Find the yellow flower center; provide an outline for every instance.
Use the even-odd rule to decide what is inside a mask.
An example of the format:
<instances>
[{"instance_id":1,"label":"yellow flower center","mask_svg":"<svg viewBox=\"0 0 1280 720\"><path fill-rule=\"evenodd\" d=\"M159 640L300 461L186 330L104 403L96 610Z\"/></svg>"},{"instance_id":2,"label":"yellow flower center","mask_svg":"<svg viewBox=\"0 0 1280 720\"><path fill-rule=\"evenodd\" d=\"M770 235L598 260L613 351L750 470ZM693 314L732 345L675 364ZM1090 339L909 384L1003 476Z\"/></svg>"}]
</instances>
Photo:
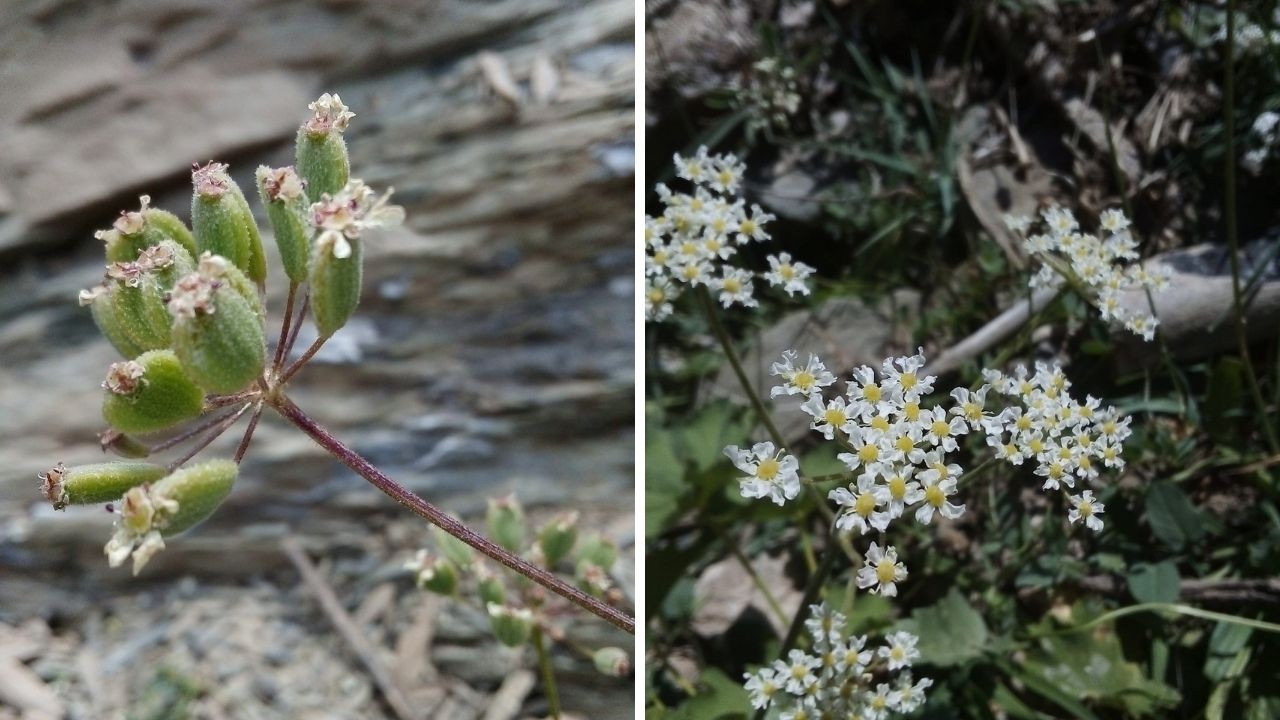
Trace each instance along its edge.
<instances>
[{"instance_id":1,"label":"yellow flower center","mask_svg":"<svg viewBox=\"0 0 1280 720\"><path fill-rule=\"evenodd\" d=\"M896 570L895 565L891 560L886 557L877 563L876 568L876 576L879 583L884 584L889 583L894 581L896 577Z\"/></svg>"},{"instance_id":2,"label":"yellow flower center","mask_svg":"<svg viewBox=\"0 0 1280 720\"><path fill-rule=\"evenodd\" d=\"M1028 441L1028 446L1034 454L1038 454L1042 452L1044 448L1043 442L1040 438L1034 437Z\"/></svg>"},{"instance_id":3,"label":"yellow flower center","mask_svg":"<svg viewBox=\"0 0 1280 720\"><path fill-rule=\"evenodd\" d=\"M1062 477L1064 473L1061 463L1054 462L1049 465L1048 476L1053 479L1058 479Z\"/></svg>"},{"instance_id":4,"label":"yellow flower center","mask_svg":"<svg viewBox=\"0 0 1280 720\"><path fill-rule=\"evenodd\" d=\"M914 447L914 442L908 435L904 434L898 437L895 442L895 445L898 450L904 453L910 452Z\"/></svg>"},{"instance_id":5,"label":"yellow flower center","mask_svg":"<svg viewBox=\"0 0 1280 720\"><path fill-rule=\"evenodd\" d=\"M1113 421L1107 420L1109 421L1104 422L1102 428L1104 433L1108 435L1116 434L1117 428L1117 424Z\"/></svg>"},{"instance_id":6,"label":"yellow flower center","mask_svg":"<svg viewBox=\"0 0 1280 720\"><path fill-rule=\"evenodd\" d=\"M963 404L963 412L966 418L972 421L980 420L982 415L982 408L976 404L971 402Z\"/></svg>"},{"instance_id":7,"label":"yellow flower center","mask_svg":"<svg viewBox=\"0 0 1280 720\"><path fill-rule=\"evenodd\" d=\"M949 477L950 471L948 467L942 462L934 462L929 466L938 473L939 481L947 479Z\"/></svg>"},{"instance_id":8,"label":"yellow flower center","mask_svg":"<svg viewBox=\"0 0 1280 720\"><path fill-rule=\"evenodd\" d=\"M950 433L949 426L945 421L939 420L935 420L930 427L930 432L937 437L947 437Z\"/></svg>"},{"instance_id":9,"label":"yellow flower center","mask_svg":"<svg viewBox=\"0 0 1280 720\"><path fill-rule=\"evenodd\" d=\"M803 391L807 391L814 385L816 378L813 374L806 370L802 370L795 373L793 377L792 382L795 386Z\"/></svg>"},{"instance_id":10,"label":"yellow flower center","mask_svg":"<svg viewBox=\"0 0 1280 720\"><path fill-rule=\"evenodd\" d=\"M882 399L882 390L876 383L867 384L863 389L863 393L864 397L868 402L877 403Z\"/></svg>"},{"instance_id":11,"label":"yellow flower center","mask_svg":"<svg viewBox=\"0 0 1280 720\"><path fill-rule=\"evenodd\" d=\"M792 280L795 276L795 270L791 264L784 264L779 267L778 272L780 277L785 280Z\"/></svg>"},{"instance_id":12,"label":"yellow flower center","mask_svg":"<svg viewBox=\"0 0 1280 720\"><path fill-rule=\"evenodd\" d=\"M809 669L806 665L800 664L792 665L791 672L792 677L797 680L801 680L809 674Z\"/></svg>"},{"instance_id":13,"label":"yellow flower center","mask_svg":"<svg viewBox=\"0 0 1280 720\"><path fill-rule=\"evenodd\" d=\"M829 408L825 411L824 418L826 423L834 427L838 427L843 425L847 419L843 410L838 408Z\"/></svg>"},{"instance_id":14,"label":"yellow flower center","mask_svg":"<svg viewBox=\"0 0 1280 720\"><path fill-rule=\"evenodd\" d=\"M762 480L771 481L776 478L780 471L780 465L779 461L773 458L767 458L759 462L757 467L756 476Z\"/></svg>"},{"instance_id":15,"label":"yellow flower center","mask_svg":"<svg viewBox=\"0 0 1280 720\"><path fill-rule=\"evenodd\" d=\"M1078 505L1077 509L1080 515L1084 517L1089 517L1094 513L1094 509L1092 503L1088 501L1083 501Z\"/></svg>"},{"instance_id":16,"label":"yellow flower center","mask_svg":"<svg viewBox=\"0 0 1280 720\"><path fill-rule=\"evenodd\" d=\"M858 451L858 458L863 463L868 463L875 462L878 458L878 449L876 445L870 444L864 444Z\"/></svg>"},{"instance_id":17,"label":"yellow flower center","mask_svg":"<svg viewBox=\"0 0 1280 720\"><path fill-rule=\"evenodd\" d=\"M695 255L697 247L695 243L691 241L684 241L681 246L681 253L688 256L690 255Z\"/></svg>"},{"instance_id":18,"label":"yellow flower center","mask_svg":"<svg viewBox=\"0 0 1280 720\"><path fill-rule=\"evenodd\" d=\"M1032 425L1031 417L1024 415L1017 417L1015 425L1019 430L1024 431L1029 430Z\"/></svg>"},{"instance_id":19,"label":"yellow flower center","mask_svg":"<svg viewBox=\"0 0 1280 720\"><path fill-rule=\"evenodd\" d=\"M870 424L872 428L882 431L887 431L890 426L888 419L882 416L876 416L871 420Z\"/></svg>"},{"instance_id":20,"label":"yellow flower center","mask_svg":"<svg viewBox=\"0 0 1280 720\"><path fill-rule=\"evenodd\" d=\"M906 418L913 422L918 419L920 411L920 407L918 403L912 402L908 402L904 404L903 411Z\"/></svg>"},{"instance_id":21,"label":"yellow flower center","mask_svg":"<svg viewBox=\"0 0 1280 720\"><path fill-rule=\"evenodd\" d=\"M747 235L752 235L756 230L756 222L750 219L741 221L739 228L740 233Z\"/></svg>"},{"instance_id":22,"label":"yellow flower center","mask_svg":"<svg viewBox=\"0 0 1280 720\"><path fill-rule=\"evenodd\" d=\"M928 487L925 491L925 498L928 503L936 508L941 508L945 501L945 495L941 488L936 484Z\"/></svg>"},{"instance_id":23,"label":"yellow flower center","mask_svg":"<svg viewBox=\"0 0 1280 720\"><path fill-rule=\"evenodd\" d=\"M900 375L900 383L904 390L910 390L916 386L918 381L916 373L912 372L905 372Z\"/></svg>"},{"instance_id":24,"label":"yellow flower center","mask_svg":"<svg viewBox=\"0 0 1280 720\"><path fill-rule=\"evenodd\" d=\"M738 294L741 290L741 282L735 277L725 278L723 282L723 290L731 294Z\"/></svg>"},{"instance_id":25,"label":"yellow flower center","mask_svg":"<svg viewBox=\"0 0 1280 720\"><path fill-rule=\"evenodd\" d=\"M654 251L653 258L654 263L659 266L663 266L668 262L669 256L665 250Z\"/></svg>"},{"instance_id":26,"label":"yellow flower center","mask_svg":"<svg viewBox=\"0 0 1280 720\"><path fill-rule=\"evenodd\" d=\"M888 486L891 497L897 500L902 500L905 496L907 485L906 481L902 476L896 475L889 479Z\"/></svg>"},{"instance_id":27,"label":"yellow flower center","mask_svg":"<svg viewBox=\"0 0 1280 720\"><path fill-rule=\"evenodd\" d=\"M876 504L875 499L871 493L863 493L858 496L855 502L854 509L857 514L863 517L868 517L874 512Z\"/></svg>"},{"instance_id":28,"label":"yellow flower center","mask_svg":"<svg viewBox=\"0 0 1280 720\"><path fill-rule=\"evenodd\" d=\"M903 647L894 645L890 651L890 659L897 661L901 661L905 659L906 655L905 649Z\"/></svg>"},{"instance_id":29,"label":"yellow flower center","mask_svg":"<svg viewBox=\"0 0 1280 720\"><path fill-rule=\"evenodd\" d=\"M650 303L656 305L662 302L665 298L665 294L663 290L655 287L649 290L648 297Z\"/></svg>"}]
</instances>

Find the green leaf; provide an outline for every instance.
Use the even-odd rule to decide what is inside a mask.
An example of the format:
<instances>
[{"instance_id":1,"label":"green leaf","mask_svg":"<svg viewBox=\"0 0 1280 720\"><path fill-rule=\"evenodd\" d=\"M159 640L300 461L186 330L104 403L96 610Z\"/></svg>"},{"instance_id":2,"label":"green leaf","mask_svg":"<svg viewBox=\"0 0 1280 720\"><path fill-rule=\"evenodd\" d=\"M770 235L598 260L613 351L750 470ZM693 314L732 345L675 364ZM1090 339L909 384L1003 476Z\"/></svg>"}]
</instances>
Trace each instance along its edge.
<instances>
[{"instance_id":1,"label":"green leaf","mask_svg":"<svg viewBox=\"0 0 1280 720\"><path fill-rule=\"evenodd\" d=\"M1083 701L1115 708L1133 717L1164 717L1156 711L1175 705L1179 699L1178 692L1159 681L1147 677L1139 665L1126 660L1118 639L1111 631L1050 636L1042 639L1038 651L1028 653L1024 668L1076 702ZM1080 714L1060 698L1055 699L1046 695L1064 708ZM1033 688L1044 695L1043 688Z\"/></svg>"},{"instance_id":2,"label":"green leaf","mask_svg":"<svg viewBox=\"0 0 1280 720\"><path fill-rule=\"evenodd\" d=\"M1172 603L1178 600L1180 589L1180 579L1175 563L1169 559L1156 564L1142 563L1135 565L1128 578L1129 589L1134 598L1140 602L1159 602Z\"/></svg>"},{"instance_id":3,"label":"green leaf","mask_svg":"<svg viewBox=\"0 0 1280 720\"><path fill-rule=\"evenodd\" d=\"M1210 636L1204 670L1205 675L1209 680L1217 682L1227 678L1238 655L1244 648L1254 629L1248 626L1231 623L1219 622L1214 628Z\"/></svg>"},{"instance_id":4,"label":"green leaf","mask_svg":"<svg viewBox=\"0 0 1280 720\"><path fill-rule=\"evenodd\" d=\"M942 600L931 606L915 610L910 619L898 625L918 636L922 662L940 666L952 666L961 664L980 655L988 642L988 630L982 617L954 587Z\"/></svg>"},{"instance_id":5,"label":"green leaf","mask_svg":"<svg viewBox=\"0 0 1280 720\"><path fill-rule=\"evenodd\" d=\"M735 720L747 718L750 706L748 695L742 684L731 679L718 669L708 668L702 672L700 683L703 689L666 716L671 720Z\"/></svg>"},{"instance_id":6,"label":"green leaf","mask_svg":"<svg viewBox=\"0 0 1280 720\"><path fill-rule=\"evenodd\" d=\"M670 433L651 427L646 431L645 450L645 536L650 539L663 531L680 510L680 501L686 488L683 482L683 467L675 453Z\"/></svg>"},{"instance_id":7,"label":"green leaf","mask_svg":"<svg viewBox=\"0 0 1280 720\"><path fill-rule=\"evenodd\" d=\"M1179 550L1189 543L1194 543L1203 537L1204 531L1196 510L1184 493L1175 485L1169 482L1157 482L1149 487L1145 503L1147 518L1153 533L1162 541L1172 549Z\"/></svg>"}]
</instances>

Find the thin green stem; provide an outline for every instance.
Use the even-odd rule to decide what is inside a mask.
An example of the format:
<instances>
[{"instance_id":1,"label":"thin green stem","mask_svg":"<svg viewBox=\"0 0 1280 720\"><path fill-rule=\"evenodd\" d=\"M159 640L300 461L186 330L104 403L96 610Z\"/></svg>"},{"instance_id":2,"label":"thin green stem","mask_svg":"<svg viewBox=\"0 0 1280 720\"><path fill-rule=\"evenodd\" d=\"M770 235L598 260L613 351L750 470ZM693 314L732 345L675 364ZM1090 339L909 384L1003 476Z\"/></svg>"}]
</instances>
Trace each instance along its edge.
<instances>
[{"instance_id":1,"label":"thin green stem","mask_svg":"<svg viewBox=\"0 0 1280 720\"><path fill-rule=\"evenodd\" d=\"M556 720L560 720L561 714L558 692L550 659L541 627L535 625L532 631L532 641L536 651L540 671L549 708L550 717Z\"/></svg>"},{"instance_id":2,"label":"thin green stem","mask_svg":"<svg viewBox=\"0 0 1280 720\"><path fill-rule=\"evenodd\" d=\"M1280 452L1280 443L1277 439L1250 355L1243 304L1240 271L1235 167L1236 163L1234 101L1234 18L1235 0L1227 0L1224 76L1224 129L1226 136L1224 163L1224 210L1232 281L1234 321L1238 348L1259 418L1269 447L1273 453Z\"/></svg>"},{"instance_id":3,"label":"thin green stem","mask_svg":"<svg viewBox=\"0 0 1280 720\"><path fill-rule=\"evenodd\" d=\"M781 434L773 422L769 413L762 400L750 381L734 348L730 337L720 321L712 299L705 287L699 287L696 292L702 304L712 329L737 377L744 392L748 397L762 424L779 450L786 446Z\"/></svg>"}]
</instances>

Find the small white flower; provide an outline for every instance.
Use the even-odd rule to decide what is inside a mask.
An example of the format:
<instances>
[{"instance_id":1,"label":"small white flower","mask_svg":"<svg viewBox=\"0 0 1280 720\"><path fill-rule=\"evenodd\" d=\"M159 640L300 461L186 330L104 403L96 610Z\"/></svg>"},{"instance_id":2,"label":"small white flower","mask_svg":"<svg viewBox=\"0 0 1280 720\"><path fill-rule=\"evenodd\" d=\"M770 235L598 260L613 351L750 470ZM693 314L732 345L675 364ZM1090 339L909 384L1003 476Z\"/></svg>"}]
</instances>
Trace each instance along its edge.
<instances>
[{"instance_id":1,"label":"small white flower","mask_svg":"<svg viewBox=\"0 0 1280 720\"><path fill-rule=\"evenodd\" d=\"M801 410L810 415L813 419L810 429L820 432L826 440L832 440L837 432L849 433L853 428L854 414L843 397L836 397L829 401L825 402L820 394L813 394L801 406Z\"/></svg>"},{"instance_id":2,"label":"small white flower","mask_svg":"<svg viewBox=\"0 0 1280 720\"><path fill-rule=\"evenodd\" d=\"M806 365L801 368L794 365L798 354L793 349L782 352L783 362L772 364L770 374L782 378L783 385L772 387L770 394L771 399L783 395L803 395L807 397L821 392L821 388L829 386L835 382L835 376L827 370L819 358L810 352Z\"/></svg>"},{"instance_id":3,"label":"small white flower","mask_svg":"<svg viewBox=\"0 0 1280 720\"><path fill-rule=\"evenodd\" d=\"M770 239L770 235L765 229L765 224L776 219L776 216L766 212L757 204L752 204L750 215L744 214L738 222L736 240L741 245L753 241L765 241Z\"/></svg>"},{"instance_id":4,"label":"small white flower","mask_svg":"<svg viewBox=\"0 0 1280 720\"><path fill-rule=\"evenodd\" d=\"M666 277L647 278L645 291L646 311L646 320L652 322L660 322L669 316L673 311L672 299L677 296L677 291Z\"/></svg>"},{"instance_id":5,"label":"small white flower","mask_svg":"<svg viewBox=\"0 0 1280 720\"><path fill-rule=\"evenodd\" d=\"M767 259L771 269L762 276L772 285L779 286L791 296L798 294L807 295L811 292L804 281L816 270L812 267L799 261L793 261L789 253L782 252L776 255L769 255Z\"/></svg>"},{"instance_id":6,"label":"small white flower","mask_svg":"<svg viewBox=\"0 0 1280 720\"><path fill-rule=\"evenodd\" d=\"M913 712L923 705L925 701L925 690L933 685L933 681L928 678L923 678L913 685L911 673L904 673L900 678L898 686L895 690L894 700L898 711L905 714Z\"/></svg>"},{"instance_id":7,"label":"small white flower","mask_svg":"<svg viewBox=\"0 0 1280 720\"><path fill-rule=\"evenodd\" d=\"M915 519L922 524L930 524L935 511L949 519L955 519L961 516L965 510L965 505L954 505L946 499L957 491L957 481L955 477L944 477L939 474L939 468L934 466L920 474L920 484L922 489L923 501L915 514Z\"/></svg>"},{"instance_id":8,"label":"small white flower","mask_svg":"<svg viewBox=\"0 0 1280 720\"><path fill-rule=\"evenodd\" d=\"M766 667L755 673L744 673L745 685L753 709L763 709L770 706L776 694L783 689L774 669Z\"/></svg>"},{"instance_id":9,"label":"small white flower","mask_svg":"<svg viewBox=\"0 0 1280 720\"><path fill-rule=\"evenodd\" d=\"M388 203L393 190L389 189L380 197L359 179L350 180L334 197L323 195L320 200L311 206L311 223L320 232L316 240L317 247L329 250L335 258L342 259L350 257L352 250L349 241L359 238L364 230L399 225L404 221L404 208Z\"/></svg>"},{"instance_id":10,"label":"small white flower","mask_svg":"<svg viewBox=\"0 0 1280 720\"><path fill-rule=\"evenodd\" d=\"M750 449L741 449L732 445L725 448L724 452L738 469L748 476L739 480L741 493L747 498L768 498L776 504L781 505L797 496L800 489L798 460L793 456L785 456L785 451L775 451L775 446L770 441L754 444Z\"/></svg>"},{"instance_id":11,"label":"small white flower","mask_svg":"<svg viewBox=\"0 0 1280 720\"><path fill-rule=\"evenodd\" d=\"M1091 490L1085 490L1079 495L1070 495L1069 499L1073 506L1068 512L1069 521L1073 523L1083 519L1086 526L1095 532L1100 532L1103 528L1103 521L1097 516L1103 513L1105 508L1103 504L1095 499Z\"/></svg>"},{"instance_id":12,"label":"small white flower","mask_svg":"<svg viewBox=\"0 0 1280 720\"><path fill-rule=\"evenodd\" d=\"M323 132L331 128L340 132L346 130L349 122L355 115L341 100L338 94L323 93L316 101L309 104L307 108L313 111L313 117L307 121L308 129L314 132Z\"/></svg>"},{"instance_id":13,"label":"small white flower","mask_svg":"<svg viewBox=\"0 0 1280 720\"><path fill-rule=\"evenodd\" d=\"M748 271L726 265L721 267L721 277L712 279L709 283L711 289L719 294L718 298L723 307L730 307L734 302L745 307L757 307L758 303L752 295L752 286L753 275Z\"/></svg>"},{"instance_id":14,"label":"small white flower","mask_svg":"<svg viewBox=\"0 0 1280 720\"><path fill-rule=\"evenodd\" d=\"M879 507L888 501L888 492L886 488L876 485L874 475L867 473L858 477L855 493L846 487L838 487L829 492L828 498L844 508L836 519L836 527L841 530L857 529L864 535L872 529L883 531L887 528L890 518L887 512L880 511Z\"/></svg>"},{"instance_id":15,"label":"small white flower","mask_svg":"<svg viewBox=\"0 0 1280 720\"><path fill-rule=\"evenodd\" d=\"M888 644L878 650L879 657L888 660L888 667L890 671L905 667L910 667L913 661L919 658L920 654L917 648L918 638L914 635L905 631L899 631L889 634L886 638Z\"/></svg>"},{"instance_id":16,"label":"small white flower","mask_svg":"<svg viewBox=\"0 0 1280 720\"><path fill-rule=\"evenodd\" d=\"M819 659L808 655L799 649L792 649L789 653L787 659L776 661L774 668L785 682L785 691L794 694L802 694L808 687L817 682L818 678L814 671L822 665Z\"/></svg>"},{"instance_id":17,"label":"small white flower","mask_svg":"<svg viewBox=\"0 0 1280 720\"><path fill-rule=\"evenodd\" d=\"M886 359L882 365L882 376L887 384L891 384L896 388L895 395L899 395L898 402L918 402L921 397L932 392L935 376L922 376L920 372L925 364L925 356L921 347L916 355Z\"/></svg>"},{"instance_id":18,"label":"small white flower","mask_svg":"<svg viewBox=\"0 0 1280 720\"><path fill-rule=\"evenodd\" d=\"M897 596L897 583L904 581L908 577L908 572L904 565L898 561L896 549L887 545L883 550L873 541L866 554L864 567L859 570L857 577L857 584L861 589L871 588L872 593L878 593L888 597Z\"/></svg>"}]
</instances>

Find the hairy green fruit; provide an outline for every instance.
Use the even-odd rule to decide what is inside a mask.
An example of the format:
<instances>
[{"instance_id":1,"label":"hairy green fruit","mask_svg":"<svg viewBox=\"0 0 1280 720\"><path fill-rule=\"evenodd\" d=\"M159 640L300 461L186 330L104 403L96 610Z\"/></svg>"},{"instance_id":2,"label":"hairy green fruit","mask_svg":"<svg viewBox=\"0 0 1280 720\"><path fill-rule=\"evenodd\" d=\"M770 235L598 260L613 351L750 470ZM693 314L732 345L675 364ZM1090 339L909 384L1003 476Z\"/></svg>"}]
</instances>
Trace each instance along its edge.
<instances>
[{"instance_id":1,"label":"hairy green fruit","mask_svg":"<svg viewBox=\"0 0 1280 720\"><path fill-rule=\"evenodd\" d=\"M340 132L330 129L317 132L310 129L307 123L298 130L295 158L298 175L305 179L308 195L317 200L326 194L331 196L336 194L347 184L350 174L350 162L345 142Z\"/></svg>"},{"instance_id":2,"label":"hairy green fruit","mask_svg":"<svg viewBox=\"0 0 1280 720\"><path fill-rule=\"evenodd\" d=\"M273 169L261 165L257 171L257 183L261 199L267 213L286 274L292 283L301 284L307 280L311 237L314 231L307 219L307 213L310 206L302 180L292 167Z\"/></svg>"},{"instance_id":3,"label":"hairy green fruit","mask_svg":"<svg viewBox=\"0 0 1280 720\"><path fill-rule=\"evenodd\" d=\"M164 476L166 469L158 465L142 462L121 461L77 466L68 468L61 463L40 475L42 493L55 509L62 509L70 504L89 504L110 502L118 499L133 487L153 482Z\"/></svg>"},{"instance_id":4,"label":"hairy green fruit","mask_svg":"<svg viewBox=\"0 0 1280 720\"><path fill-rule=\"evenodd\" d=\"M177 507L156 520L155 524L163 536L177 535L188 530L208 518L230 493L238 472L238 464L228 460L214 460L178 470L158 481L150 489L151 496L176 503Z\"/></svg>"},{"instance_id":5,"label":"hairy green fruit","mask_svg":"<svg viewBox=\"0 0 1280 720\"><path fill-rule=\"evenodd\" d=\"M579 549L578 558L579 562L585 561L607 571L613 567L618 557L618 549L616 543L599 535L592 535L584 539Z\"/></svg>"},{"instance_id":6,"label":"hairy green fruit","mask_svg":"<svg viewBox=\"0 0 1280 720\"><path fill-rule=\"evenodd\" d=\"M169 346L171 333L171 319L166 306L168 292L178 277L193 270L193 262L189 253L174 241L163 240L159 244L146 249L133 261L112 263L108 266L106 284L110 290L108 301L112 307L110 312L103 314L104 320L112 318L116 326L112 331L116 334L123 333L131 340L130 346L146 351ZM104 330L110 339L112 334Z\"/></svg>"},{"instance_id":7,"label":"hairy green fruit","mask_svg":"<svg viewBox=\"0 0 1280 720\"><path fill-rule=\"evenodd\" d=\"M605 647L597 650L593 655L593 662L598 672L610 677L623 677L631 673L631 664L629 655L624 649L616 647Z\"/></svg>"},{"instance_id":8,"label":"hairy green fruit","mask_svg":"<svg viewBox=\"0 0 1280 720\"><path fill-rule=\"evenodd\" d=\"M257 284L265 283L266 271L265 257L259 232L243 193L226 171L226 165L219 163L210 163L193 171L192 225L197 248L201 253L206 252L225 257Z\"/></svg>"},{"instance_id":9,"label":"hairy green fruit","mask_svg":"<svg viewBox=\"0 0 1280 720\"><path fill-rule=\"evenodd\" d=\"M480 574L477 584L477 594L486 605L490 603L501 604L505 603L506 597L506 588L499 576L488 571Z\"/></svg>"},{"instance_id":10,"label":"hairy green fruit","mask_svg":"<svg viewBox=\"0 0 1280 720\"><path fill-rule=\"evenodd\" d=\"M488 603L487 608L490 619L492 631L499 642L508 647L518 647L524 644L529 638L532 627L532 615L529 610L521 608L514 608L496 603Z\"/></svg>"},{"instance_id":11,"label":"hairy green fruit","mask_svg":"<svg viewBox=\"0 0 1280 720\"><path fill-rule=\"evenodd\" d=\"M135 323L131 318L118 314L114 300L112 288L105 283L80 292L79 301L82 306L88 306L95 323L103 335L122 357L132 358L144 352L144 348L134 339L134 333L142 331L133 327Z\"/></svg>"},{"instance_id":12,"label":"hairy green fruit","mask_svg":"<svg viewBox=\"0 0 1280 720\"><path fill-rule=\"evenodd\" d=\"M165 242L172 242L183 248L191 256L195 255L196 248L193 235L176 215L161 209L149 207L150 197L144 194L140 199L140 211L123 212L113 225L112 229L96 233L96 237L104 241L106 258L110 262L131 262L137 260L143 251Z\"/></svg>"},{"instance_id":13,"label":"hairy green fruit","mask_svg":"<svg viewBox=\"0 0 1280 720\"><path fill-rule=\"evenodd\" d=\"M165 349L144 353L134 360L112 364L104 384L103 416L110 427L121 432L146 433L162 430L199 416L203 409L204 392L187 376L173 351Z\"/></svg>"},{"instance_id":14,"label":"hairy green fruit","mask_svg":"<svg viewBox=\"0 0 1280 720\"><path fill-rule=\"evenodd\" d=\"M360 239L345 240L346 249L340 258L322 234L313 251L310 274L312 311L314 320L321 336L328 337L344 326L359 304L362 284L362 243Z\"/></svg>"},{"instance_id":15,"label":"hairy green fruit","mask_svg":"<svg viewBox=\"0 0 1280 720\"><path fill-rule=\"evenodd\" d=\"M436 558L427 565L419 570L417 578L418 587L445 596L452 596L456 591L458 584L458 573L454 565L445 558Z\"/></svg>"},{"instance_id":16,"label":"hairy green fruit","mask_svg":"<svg viewBox=\"0 0 1280 720\"><path fill-rule=\"evenodd\" d=\"M500 546L512 552L518 553L524 550L526 531L526 522L522 508L512 495L505 498L489 499L486 515L486 521L489 537Z\"/></svg>"},{"instance_id":17,"label":"hairy green fruit","mask_svg":"<svg viewBox=\"0 0 1280 720\"><path fill-rule=\"evenodd\" d=\"M173 349L187 375L206 391L213 393L232 393L245 388L259 376L265 366L265 336L260 316L229 280L233 274L213 258L203 258L198 271L180 279L171 293L169 308L174 317L173 334ZM220 265L226 272L219 274Z\"/></svg>"},{"instance_id":18,"label":"hairy green fruit","mask_svg":"<svg viewBox=\"0 0 1280 720\"><path fill-rule=\"evenodd\" d=\"M569 511L551 519L542 529L539 533L538 542L547 568L553 567L567 557L572 550L577 540L577 523L578 515L577 511Z\"/></svg>"}]
</instances>

